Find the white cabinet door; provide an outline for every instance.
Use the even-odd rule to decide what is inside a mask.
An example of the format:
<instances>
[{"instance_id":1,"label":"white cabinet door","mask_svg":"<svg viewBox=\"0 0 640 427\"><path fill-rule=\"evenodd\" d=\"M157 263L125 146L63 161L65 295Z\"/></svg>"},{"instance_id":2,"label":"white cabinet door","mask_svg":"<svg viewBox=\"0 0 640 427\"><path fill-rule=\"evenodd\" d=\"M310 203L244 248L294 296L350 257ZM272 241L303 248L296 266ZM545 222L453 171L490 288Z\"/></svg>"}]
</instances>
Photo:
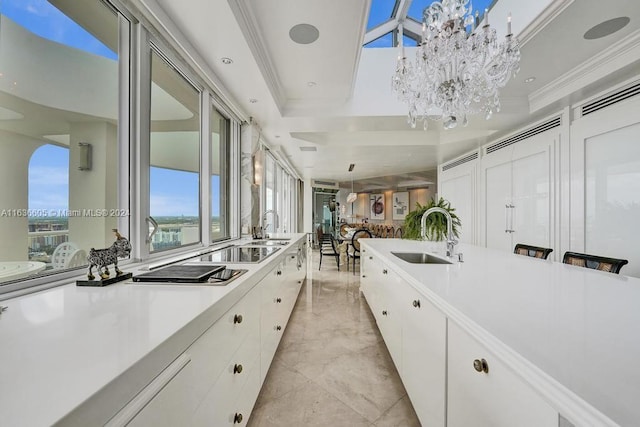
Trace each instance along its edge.
<instances>
[{"instance_id":1,"label":"white cabinet door","mask_svg":"<svg viewBox=\"0 0 640 427\"><path fill-rule=\"evenodd\" d=\"M485 169L485 185L486 207L485 217L486 247L506 251L513 250L511 235L511 224L512 186L511 161L495 165Z\"/></svg>"},{"instance_id":2,"label":"white cabinet door","mask_svg":"<svg viewBox=\"0 0 640 427\"><path fill-rule=\"evenodd\" d=\"M512 177L513 187L511 215L512 230L511 234L512 238L511 251L517 242L536 246L547 247L552 246L550 238L551 216L551 202L550 198L551 184L549 169L549 151L542 150L512 161Z\"/></svg>"},{"instance_id":3,"label":"white cabinet door","mask_svg":"<svg viewBox=\"0 0 640 427\"><path fill-rule=\"evenodd\" d=\"M556 131L546 131L484 156L482 165L484 184L484 220L484 245L489 248L512 252L516 243L521 243L544 247L554 247L554 235L552 226L554 222L554 184L553 152L558 137Z\"/></svg>"},{"instance_id":4,"label":"white cabinet door","mask_svg":"<svg viewBox=\"0 0 640 427\"><path fill-rule=\"evenodd\" d=\"M398 286L398 294L402 299L403 304L401 308L403 316L402 329L402 380L418 417L422 425L433 427L445 425L446 356L446 317L408 284L401 282Z\"/></svg>"},{"instance_id":5,"label":"white cabinet door","mask_svg":"<svg viewBox=\"0 0 640 427\"><path fill-rule=\"evenodd\" d=\"M448 427L553 427L558 427L558 414L544 399L495 356L453 322L448 322L448 380L447 423ZM486 367L486 372L482 371Z\"/></svg>"},{"instance_id":6,"label":"white cabinet door","mask_svg":"<svg viewBox=\"0 0 640 427\"><path fill-rule=\"evenodd\" d=\"M377 323L388 350L398 371L402 373L402 310L399 306L397 291L397 287L402 285L399 277L392 271L387 268L386 265L381 263L373 267L380 271L379 291L378 302L379 300Z\"/></svg>"},{"instance_id":7,"label":"white cabinet door","mask_svg":"<svg viewBox=\"0 0 640 427\"><path fill-rule=\"evenodd\" d=\"M469 155L463 156L464 163L458 163L462 160L454 160L440 167L437 181L438 183L438 195L449 201L460 221L461 225L459 232L459 239L460 243L476 244L478 240L477 231L477 177L479 161L477 159L478 155L477 151ZM468 158L475 154L476 158ZM443 167L448 167L444 171Z\"/></svg>"}]
</instances>

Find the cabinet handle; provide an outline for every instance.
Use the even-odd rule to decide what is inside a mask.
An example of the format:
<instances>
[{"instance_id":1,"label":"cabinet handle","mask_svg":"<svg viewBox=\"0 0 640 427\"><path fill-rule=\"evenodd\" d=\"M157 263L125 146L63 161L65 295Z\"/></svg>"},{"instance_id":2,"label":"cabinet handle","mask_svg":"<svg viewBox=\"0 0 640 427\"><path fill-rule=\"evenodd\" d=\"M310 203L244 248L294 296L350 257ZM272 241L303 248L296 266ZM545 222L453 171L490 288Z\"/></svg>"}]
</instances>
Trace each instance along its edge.
<instances>
[{"instance_id":1,"label":"cabinet handle","mask_svg":"<svg viewBox=\"0 0 640 427\"><path fill-rule=\"evenodd\" d=\"M487 361L483 358L484 359L475 359L473 362L474 369L478 372L482 372L487 373L489 372L489 369Z\"/></svg>"},{"instance_id":2,"label":"cabinet handle","mask_svg":"<svg viewBox=\"0 0 640 427\"><path fill-rule=\"evenodd\" d=\"M279 270L278 272L277 270L277 274L279 277L282 273L283 272Z\"/></svg>"},{"instance_id":3,"label":"cabinet handle","mask_svg":"<svg viewBox=\"0 0 640 427\"><path fill-rule=\"evenodd\" d=\"M360 277L365 278L366 278L366 274L365 276L364 274Z\"/></svg>"},{"instance_id":4,"label":"cabinet handle","mask_svg":"<svg viewBox=\"0 0 640 427\"><path fill-rule=\"evenodd\" d=\"M281 297L280 299L279 297L275 299L276 304L277 303L281 303L282 302Z\"/></svg>"},{"instance_id":5,"label":"cabinet handle","mask_svg":"<svg viewBox=\"0 0 640 427\"><path fill-rule=\"evenodd\" d=\"M385 269L383 269L382 273L385 274L387 274L389 272Z\"/></svg>"},{"instance_id":6,"label":"cabinet handle","mask_svg":"<svg viewBox=\"0 0 640 427\"><path fill-rule=\"evenodd\" d=\"M422 307L421 306L420 300L414 300L413 303L413 307L418 308Z\"/></svg>"},{"instance_id":7,"label":"cabinet handle","mask_svg":"<svg viewBox=\"0 0 640 427\"><path fill-rule=\"evenodd\" d=\"M235 413L233 420L233 423L236 424L240 424L242 422L243 418L242 414L240 413Z\"/></svg>"},{"instance_id":8,"label":"cabinet handle","mask_svg":"<svg viewBox=\"0 0 640 427\"><path fill-rule=\"evenodd\" d=\"M373 257L371 256L367 257L371 260L373 260Z\"/></svg>"},{"instance_id":9,"label":"cabinet handle","mask_svg":"<svg viewBox=\"0 0 640 427\"><path fill-rule=\"evenodd\" d=\"M234 315L234 321L233 319L234 324L238 324L242 323L243 319L243 316L241 314L238 314Z\"/></svg>"},{"instance_id":10,"label":"cabinet handle","mask_svg":"<svg viewBox=\"0 0 640 427\"><path fill-rule=\"evenodd\" d=\"M276 331L279 331L283 328L279 325L278 325L274 328Z\"/></svg>"},{"instance_id":11,"label":"cabinet handle","mask_svg":"<svg viewBox=\"0 0 640 427\"><path fill-rule=\"evenodd\" d=\"M238 374L242 372L243 368L241 364L235 364L234 367L233 372L234 374Z\"/></svg>"},{"instance_id":12,"label":"cabinet handle","mask_svg":"<svg viewBox=\"0 0 640 427\"><path fill-rule=\"evenodd\" d=\"M381 312L383 313L381 314L386 316L388 314L387 311L388 310L384 310Z\"/></svg>"},{"instance_id":13,"label":"cabinet handle","mask_svg":"<svg viewBox=\"0 0 640 427\"><path fill-rule=\"evenodd\" d=\"M297 256L293 255L292 254L291 259L295 259L295 257Z\"/></svg>"}]
</instances>

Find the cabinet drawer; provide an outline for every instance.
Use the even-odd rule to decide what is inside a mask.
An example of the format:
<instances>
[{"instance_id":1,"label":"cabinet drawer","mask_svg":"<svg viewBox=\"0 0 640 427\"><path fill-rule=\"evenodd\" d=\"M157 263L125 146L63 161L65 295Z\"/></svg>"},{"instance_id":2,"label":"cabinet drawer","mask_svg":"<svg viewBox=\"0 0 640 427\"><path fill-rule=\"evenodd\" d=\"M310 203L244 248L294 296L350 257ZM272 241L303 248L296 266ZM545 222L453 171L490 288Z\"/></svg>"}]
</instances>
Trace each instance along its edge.
<instances>
[{"instance_id":1,"label":"cabinet drawer","mask_svg":"<svg viewBox=\"0 0 640 427\"><path fill-rule=\"evenodd\" d=\"M556 427L558 423L558 414L544 399L493 354L454 323L450 321L448 325L448 408L447 414L448 426L453 427L464 426L515 427Z\"/></svg>"},{"instance_id":2,"label":"cabinet drawer","mask_svg":"<svg viewBox=\"0 0 640 427\"><path fill-rule=\"evenodd\" d=\"M193 392L197 402L201 400L217 379L234 354L250 334L257 335L259 330L259 290L254 288L246 296L227 312L196 341L188 350L192 357L194 376L192 383Z\"/></svg>"},{"instance_id":3,"label":"cabinet drawer","mask_svg":"<svg viewBox=\"0 0 640 427\"><path fill-rule=\"evenodd\" d=\"M212 426L233 425L233 412L244 387L254 377L259 378L259 348L260 342L257 334L250 334L225 367L217 380L197 409L192 423L196 426ZM256 387L254 399L258 397L259 387Z\"/></svg>"},{"instance_id":4,"label":"cabinet drawer","mask_svg":"<svg viewBox=\"0 0 640 427\"><path fill-rule=\"evenodd\" d=\"M189 384L193 370L188 353L184 353L163 371L143 390L105 425L109 427L132 426L157 426L190 425L194 407L189 388Z\"/></svg>"}]
</instances>

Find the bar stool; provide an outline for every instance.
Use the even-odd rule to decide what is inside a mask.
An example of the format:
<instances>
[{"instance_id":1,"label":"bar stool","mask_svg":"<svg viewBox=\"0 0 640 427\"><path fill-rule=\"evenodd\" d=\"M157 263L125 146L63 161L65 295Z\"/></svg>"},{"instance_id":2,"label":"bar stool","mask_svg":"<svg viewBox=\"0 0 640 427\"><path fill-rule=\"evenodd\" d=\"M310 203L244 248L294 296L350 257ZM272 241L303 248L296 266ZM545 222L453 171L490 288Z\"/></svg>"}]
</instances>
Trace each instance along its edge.
<instances>
[{"instance_id":1,"label":"bar stool","mask_svg":"<svg viewBox=\"0 0 640 427\"><path fill-rule=\"evenodd\" d=\"M547 259L548 255L553 251L553 249L534 246L519 243L515 245L514 252L516 254L539 258L543 259Z\"/></svg>"},{"instance_id":2,"label":"bar stool","mask_svg":"<svg viewBox=\"0 0 640 427\"><path fill-rule=\"evenodd\" d=\"M618 275L620 270L624 265L628 264L628 260L604 257L581 253L571 252L565 252L563 259L563 263L613 273Z\"/></svg>"}]
</instances>

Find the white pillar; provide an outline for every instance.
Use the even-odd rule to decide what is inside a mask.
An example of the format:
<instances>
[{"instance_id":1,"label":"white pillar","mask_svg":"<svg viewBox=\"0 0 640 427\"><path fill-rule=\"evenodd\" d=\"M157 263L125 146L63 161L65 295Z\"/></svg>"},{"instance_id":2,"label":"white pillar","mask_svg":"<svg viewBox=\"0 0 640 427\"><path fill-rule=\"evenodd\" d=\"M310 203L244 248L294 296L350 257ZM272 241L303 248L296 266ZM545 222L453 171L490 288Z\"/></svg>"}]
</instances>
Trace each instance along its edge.
<instances>
[{"instance_id":1,"label":"white pillar","mask_svg":"<svg viewBox=\"0 0 640 427\"><path fill-rule=\"evenodd\" d=\"M17 213L26 213L28 206L28 178L29 162L33 152L42 144L30 138L8 132L0 131L0 261L23 261L28 259L28 218Z\"/></svg>"},{"instance_id":2,"label":"white pillar","mask_svg":"<svg viewBox=\"0 0 640 427\"><path fill-rule=\"evenodd\" d=\"M112 229L117 228L117 216L112 214L119 208L117 198L117 181L118 177L117 156L117 127L111 123L103 122L79 122L71 124L70 141L69 184L69 211L79 215L69 217L69 240L88 252L90 248L103 248L111 245L115 239ZM92 144L92 169L84 171L78 169L80 159L79 142ZM106 209L108 216L102 216L95 215L99 209Z\"/></svg>"},{"instance_id":3,"label":"white pillar","mask_svg":"<svg viewBox=\"0 0 640 427\"><path fill-rule=\"evenodd\" d=\"M313 190L311 184L311 179L308 178L304 180L304 202L303 206L304 216L304 233L312 233L313 231L313 205Z\"/></svg>"}]
</instances>

